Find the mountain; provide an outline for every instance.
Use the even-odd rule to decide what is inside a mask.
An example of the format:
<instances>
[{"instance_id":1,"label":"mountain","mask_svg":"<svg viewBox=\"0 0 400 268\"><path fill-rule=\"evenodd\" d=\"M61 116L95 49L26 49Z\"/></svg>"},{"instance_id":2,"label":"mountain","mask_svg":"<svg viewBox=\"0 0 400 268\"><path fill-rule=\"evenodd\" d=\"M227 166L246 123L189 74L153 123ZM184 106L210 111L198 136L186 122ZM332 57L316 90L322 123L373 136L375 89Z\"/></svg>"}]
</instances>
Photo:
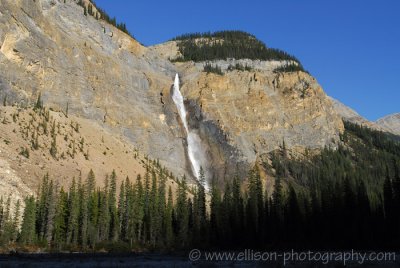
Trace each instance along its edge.
<instances>
[{"instance_id":1,"label":"mountain","mask_svg":"<svg viewBox=\"0 0 400 268\"><path fill-rule=\"evenodd\" d=\"M328 97L317 81L294 55L268 46L249 33L238 31L186 34L159 45L144 47L127 30L125 24L116 21L89 0L0 0L0 168L0 247L0 252L9 252L12 246L23 251L126 252L163 249L167 252L192 248L294 248L322 248L326 250L346 248L397 248L400 240L398 204L400 195L400 145L396 136L384 132L398 130L394 117L372 123L338 101Z\"/></svg>"},{"instance_id":2,"label":"mountain","mask_svg":"<svg viewBox=\"0 0 400 268\"><path fill-rule=\"evenodd\" d=\"M383 128L396 135L400 135L400 113L395 113L397 114L393 114L389 115L377 120L376 123L377 124Z\"/></svg>"},{"instance_id":3,"label":"mountain","mask_svg":"<svg viewBox=\"0 0 400 268\"><path fill-rule=\"evenodd\" d=\"M301 150L308 148L316 149L328 146L337 146L343 125L326 95L315 79L303 70L297 59L282 51L268 48L253 36L240 32L224 32L228 34L199 38L207 41L218 40L231 48L244 44L241 55L222 54L225 58L208 59L206 54L202 60L185 59L180 62L175 58L185 52L183 45L191 44L183 38L153 47L144 47L129 35L99 17L95 10L91 16L77 2L48 0L32 1L17 1L3 0L1 4L0 29L0 62L3 67L0 71L0 98L7 105L26 106L35 102L39 96L47 108L59 113L68 110L69 114L85 120L134 146L142 154L152 159L157 159L177 176L185 175L193 177L187 155L185 132L171 97L171 89L175 72L180 74L182 85L181 89L187 106L189 126L199 134L203 142L208 158L204 168L208 170L208 177L215 176L222 178L232 173L238 162L243 173L261 156L285 144L289 148ZM210 63L223 69L224 75L204 72L204 64ZM45 166L33 176L39 179L51 166ZM298 71L290 71L287 66L293 66ZM240 66L248 66L242 70Z\"/></svg>"},{"instance_id":4,"label":"mountain","mask_svg":"<svg viewBox=\"0 0 400 268\"><path fill-rule=\"evenodd\" d=\"M394 114L386 116L374 122L368 120L360 115L354 110L344 104L338 100L331 97L329 97L333 104L335 110L337 114L341 116L343 120L356 124L360 125L376 130L390 133L396 135L400 135L400 114Z\"/></svg>"},{"instance_id":5,"label":"mountain","mask_svg":"<svg viewBox=\"0 0 400 268\"><path fill-rule=\"evenodd\" d=\"M344 104L338 100L331 97L329 97L333 104L335 111L341 116L343 120L356 124L357 124L381 131L387 131L387 129L374 122L372 122L363 117L356 112L356 111L349 107Z\"/></svg>"}]
</instances>

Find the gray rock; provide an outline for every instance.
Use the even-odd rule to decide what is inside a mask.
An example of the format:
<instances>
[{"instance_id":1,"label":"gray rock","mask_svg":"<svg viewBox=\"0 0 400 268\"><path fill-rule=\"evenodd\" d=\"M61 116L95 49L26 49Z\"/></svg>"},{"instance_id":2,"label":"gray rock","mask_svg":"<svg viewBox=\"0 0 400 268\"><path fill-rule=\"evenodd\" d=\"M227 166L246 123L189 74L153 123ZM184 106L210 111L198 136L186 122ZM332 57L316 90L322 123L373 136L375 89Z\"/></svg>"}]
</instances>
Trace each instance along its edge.
<instances>
[{"instance_id":1,"label":"gray rock","mask_svg":"<svg viewBox=\"0 0 400 268\"><path fill-rule=\"evenodd\" d=\"M389 115L377 120L376 123L377 124L388 131L396 135L400 135L400 113L397 113Z\"/></svg>"}]
</instances>

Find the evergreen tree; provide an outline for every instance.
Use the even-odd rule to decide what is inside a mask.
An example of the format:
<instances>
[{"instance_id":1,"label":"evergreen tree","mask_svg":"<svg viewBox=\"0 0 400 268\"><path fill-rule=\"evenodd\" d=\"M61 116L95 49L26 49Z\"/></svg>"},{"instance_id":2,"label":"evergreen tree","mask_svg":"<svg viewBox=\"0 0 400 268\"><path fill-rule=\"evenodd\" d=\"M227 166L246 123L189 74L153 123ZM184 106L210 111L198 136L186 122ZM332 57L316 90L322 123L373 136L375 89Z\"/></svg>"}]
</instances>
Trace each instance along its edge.
<instances>
[{"instance_id":1,"label":"evergreen tree","mask_svg":"<svg viewBox=\"0 0 400 268\"><path fill-rule=\"evenodd\" d=\"M207 221L206 214L206 195L205 190L206 180L203 168L200 166L199 175L199 184L196 190L193 203L194 231L194 244L201 245L205 243L206 234L207 230L206 221Z\"/></svg>"},{"instance_id":2,"label":"evergreen tree","mask_svg":"<svg viewBox=\"0 0 400 268\"><path fill-rule=\"evenodd\" d=\"M134 192L136 198L134 199L133 208L132 210L133 214L131 218L132 220L131 228L132 230L132 236L131 234L132 239L136 242L138 242L142 240L143 232L143 225L145 213L145 200L146 196L145 195L143 186L140 175L138 175L137 178Z\"/></svg>"},{"instance_id":3,"label":"evergreen tree","mask_svg":"<svg viewBox=\"0 0 400 268\"><path fill-rule=\"evenodd\" d=\"M4 212L2 218L0 229L0 245L5 246L6 246L12 241L15 230L11 213L11 199L9 195L6 202L5 206L6 207L2 209Z\"/></svg>"},{"instance_id":4,"label":"evergreen tree","mask_svg":"<svg viewBox=\"0 0 400 268\"><path fill-rule=\"evenodd\" d=\"M254 167L249 173L248 195L247 206L247 229L250 231L249 236L250 241L254 241L254 243L258 243L260 238L262 238L261 230L263 225L264 205L263 197L262 184L258 167Z\"/></svg>"},{"instance_id":5,"label":"evergreen tree","mask_svg":"<svg viewBox=\"0 0 400 268\"><path fill-rule=\"evenodd\" d=\"M165 239L165 245L167 248L171 248L173 246L174 242L173 220L173 212L174 214L173 206L174 208L172 191L171 187L169 187L168 192L168 200L164 215L164 225L163 223L164 228L164 232L165 236L164 241Z\"/></svg>"},{"instance_id":6,"label":"evergreen tree","mask_svg":"<svg viewBox=\"0 0 400 268\"><path fill-rule=\"evenodd\" d=\"M99 208L98 219L98 240L101 241L108 241L110 237L110 225L111 217L110 213L109 196L110 191L109 190L109 183L108 176L106 176L103 190L98 192L98 204Z\"/></svg>"},{"instance_id":7,"label":"evergreen tree","mask_svg":"<svg viewBox=\"0 0 400 268\"><path fill-rule=\"evenodd\" d=\"M222 214L221 208L221 204L222 202L221 197L221 193L217 185L216 186L216 182L215 178L212 182L211 193L210 215L210 228L211 232L210 234L211 244L216 245L223 239L222 233L222 229L221 212Z\"/></svg>"},{"instance_id":8,"label":"evergreen tree","mask_svg":"<svg viewBox=\"0 0 400 268\"><path fill-rule=\"evenodd\" d=\"M88 229L89 219L88 200L89 198L86 185L82 184L81 178L79 178L78 191L79 207L80 205L79 212L79 238L78 240L80 245L84 248L86 248L88 244Z\"/></svg>"},{"instance_id":9,"label":"evergreen tree","mask_svg":"<svg viewBox=\"0 0 400 268\"><path fill-rule=\"evenodd\" d=\"M241 185L240 181L238 168L236 168L235 174L232 183L232 206L231 212L233 221L232 224L232 232L235 234L241 233L241 232L243 228L243 220L244 216L243 199L241 191ZM236 243L241 243L240 239L237 239L241 236L236 236Z\"/></svg>"},{"instance_id":10,"label":"evergreen tree","mask_svg":"<svg viewBox=\"0 0 400 268\"><path fill-rule=\"evenodd\" d=\"M47 214L46 217L45 238L49 247L50 246L53 239L54 218L55 217L56 209L56 190L54 186L53 187L53 182L51 179L49 184L48 191L48 195L46 205Z\"/></svg>"},{"instance_id":11,"label":"evergreen tree","mask_svg":"<svg viewBox=\"0 0 400 268\"><path fill-rule=\"evenodd\" d=\"M159 200L158 191L157 178L154 168L151 173L152 174L152 178L150 195L148 201L149 202L148 207L149 211L148 212L148 224L149 238L150 242L153 247L155 246L156 240L161 230L161 226L159 225L163 222L160 222L159 219L158 214L159 216L158 205Z\"/></svg>"},{"instance_id":12,"label":"evergreen tree","mask_svg":"<svg viewBox=\"0 0 400 268\"><path fill-rule=\"evenodd\" d=\"M155 228L155 238L158 243L159 246L162 246L165 242L163 234L163 229L165 232L166 228L164 218L164 216L168 216L166 214L166 178L163 169L161 169L159 175L158 179L159 183L158 182L157 197L157 205L156 210L157 212L155 216L156 227Z\"/></svg>"},{"instance_id":13,"label":"evergreen tree","mask_svg":"<svg viewBox=\"0 0 400 268\"><path fill-rule=\"evenodd\" d=\"M12 232L11 239L13 242L17 241L18 236L19 232L20 220L21 213L20 208L20 200L18 199L16 204L15 206L15 210L14 215L12 221Z\"/></svg>"},{"instance_id":14,"label":"evergreen tree","mask_svg":"<svg viewBox=\"0 0 400 268\"><path fill-rule=\"evenodd\" d=\"M272 194L271 207L271 223L273 227L273 229L271 233L272 235L272 240L277 241L278 241L283 238L281 236L283 233L282 226L284 221L284 217L283 213L284 209L284 203L282 186L280 177L279 177L275 179L274 189Z\"/></svg>"},{"instance_id":15,"label":"evergreen tree","mask_svg":"<svg viewBox=\"0 0 400 268\"><path fill-rule=\"evenodd\" d=\"M79 232L79 213L80 215L79 206L79 196L77 191L77 187L75 178L74 177L69 191L68 202L68 208L69 216L68 214L67 236L67 244L73 245L76 246L78 242Z\"/></svg>"},{"instance_id":16,"label":"evergreen tree","mask_svg":"<svg viewBox=\"0 0 400 268\"><path fill-rule=\"evenodd\" d=\"M186 177L184 176L178 185L178 189L176 205L176 215L177 243L177 247L184 248L186 245L187 247L189 216L189 208L187 194L187 190Z\"/></svg>"},{"instance_id":17,"label":"evergreen tree","mask_svg":"<svg viewBox=\"0 0 400 268\"><path fill-rule=\"evenodd\" d=\"M36 230L35 226L36 222L36 205L35 200L33 196L32 196L25 198L25 209L23 215L23 221L21 227L21 231L19 241L24 244L27 245L31 245L35 243L36 241Z\"/></svg>"},{"instance_id":18,"label":"evergreen tree","mask_svg":"<svg viewBox=\"0 0 400 268\"><path fill-rule=\"evenodd\" d=\"M296 191L294 189L293 185L290 185L289 188L288 199L286 211L285 215L288 215L285 219L287 232L286 233L287 238L290 242L291 241L296 244L302 242L300 235L301 235L302 223L302 215L301 215L299 202Z\"/></svg>"},{"instance_id":19,"label":"evergreen tree","mask_svg":"<svg viewBox=\"0 0 400 268\"><path fill-rule=\"evenodd\" d=\"M120 186L120 189L118 203L118 217L119 227L118 225L119 233L122 240L125 236L126 238L126 227L125 218L127 206L126 205L126 196L125 192L126 188L125 186L125 182L122 182Z\"/></svg>"},{"instance_id":20,"label":"evergreen tree","mask_svg":"<svg viewBox=\"0 0 400 268\"><path fill-rule=\"evenodd\" d=\"M113 171L110 178L110 184L108 196L108 201L110 213L110 240L115 241L117 242L119 233L118 234L119 226L116 197L116 174L114 169Z\"/></svg>"},{"instance_id":21,"label":"evergreen tree","mask_svg":"<svg viewBox=\"0 0 400 268\"><path fill-rule=\"evenodd\" d=\"M67 228L68 212L68 193L65 192L63 188L61 188L58 199L58 202L56 208L56 213L54 221L54 244L58 250L61 250L65 245L67 240L66 239Z\"/></svg>"},{"instance_id":22,"label":"evergreen tree","mask_svg":"<svg viewBox=\"0 0 400 268\"><path fill-rule=\"evenodd\" d=\"M93 249L98 239L98 219L99 209L98 211L99 205L99 196L95 189L95 175L93 171L94 170L90 170L87 177L86 182L87 207L87 216L88 224L87 229L88 243Z\"/></svg>"},{"instance_id":23,"label":"evergreen tree","mask_svg":"<svg viewBox=\"0 0 400 268\"><path fill-rule=\"evenodd\" d=\"M384 183L384 190L383 195L384 193L384 202L385 218L389 220L390 220L392 216L393 200L393 191L392 182L388 171L387 170L387 175L385 180Z\"/></svg>"}]
</instances>

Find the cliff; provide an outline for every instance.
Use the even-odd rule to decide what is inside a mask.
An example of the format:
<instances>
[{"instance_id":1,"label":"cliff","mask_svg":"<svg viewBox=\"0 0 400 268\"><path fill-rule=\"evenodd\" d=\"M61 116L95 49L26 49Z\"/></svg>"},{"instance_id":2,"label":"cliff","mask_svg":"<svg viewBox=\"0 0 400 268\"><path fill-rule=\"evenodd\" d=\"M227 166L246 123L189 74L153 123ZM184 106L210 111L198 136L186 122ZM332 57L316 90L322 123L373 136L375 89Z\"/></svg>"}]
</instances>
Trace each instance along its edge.
<instances>
[{"instance_id":1,"label":"cliff","mask_svg":"<svg viewBox=\"0 0 400 268\"><path fill-rule=\"evenodd\" d=\"M183 54L179 50L179 41L172 41L152 47L145 47L128 35L103 20L84 14L83 8L72 1L40 0L0 1L0 99L8 106L28 107L40 97L46 107L52 109L55 117L67 114L96 133L104 132L136 150L141 155L158 160L177 176L185 175L192 176L186 152L185 133L171 97L174 73L179 73L182 81L181 89L188 110L190 127L200 134L208 155L208 167L211 175L226 176L232 174L238 162L244 169L254 164L257 158L284 144L292 149L335 147L339 142L339 135L343 130L343 124L323 90L314 78L300 68L296 71L277 71L277 68L292 64L301 67L293 58L261 59L232 59L214 60L210 62L222 68L224 75L203 72L206 61L170 62ZM10 165L10 172L15 172L19 178L29 177L31 188L48 169L55 176L64 170L57 167L59 163L52 161L48 162L38 154L33 157L38 164L30 169L23 169L27 165L23 160L19 169L16 163ZM15 146L7 151L7 156L0 155L1 160L11 162L7 157L16 157L19 152L16 148L29 145L9 132L3 133ZM75 176L99 165L81 158L73 161L73 168L65 164L67 170L77 170L68 174ZM127 162L112 162L107 167L121 168L121 176L133 174L129 163L137 163L132 158ZM249 66L247 70L228 69L237 63ZM264 51L262 45L256 40L257 49ZM122 159L124 154L118 154L117 159ZM104 169L99 176L106 174Z\"/></svg>"}]
</instances>

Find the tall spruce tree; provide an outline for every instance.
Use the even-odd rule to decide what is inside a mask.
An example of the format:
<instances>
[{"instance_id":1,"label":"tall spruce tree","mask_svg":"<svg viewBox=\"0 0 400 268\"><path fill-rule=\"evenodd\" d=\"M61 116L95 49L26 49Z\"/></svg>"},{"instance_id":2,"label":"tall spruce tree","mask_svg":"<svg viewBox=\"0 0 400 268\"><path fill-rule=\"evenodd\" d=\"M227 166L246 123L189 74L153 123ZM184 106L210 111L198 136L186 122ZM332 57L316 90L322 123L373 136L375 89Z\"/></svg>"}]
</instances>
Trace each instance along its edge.
<instances>
[{"instance_id":1,"label":"tall spruce tree","mask_svg":"<svg viewBox=\"0 0 400 268\"><path fill-rule=\"evenodd\" d=\"M119 224L117 208L116 193L116 174L114 169L111 174L110 180L110 184L108 196L108 201L110 217L110 240L114 241L114 242L118 240L118 236Z\"/></svg>"},{"instance_id":2,"label":"tall spruce tree","mask_svg":"<svg viewBox=\"0 0 400 268\"><path fill-rule=\"evenodd\" d=\"M30 196L25 198L25 209L23 215L23 219L21 227L21 231L19 241L24 244L27 245L31 245L35 243L36 241L36 204L35 200L33 196Z\"/></svg>"},{"instance_id":3,"label":"tall spruce tree","mask_svg":"<svg viewBox=\"0 0 400 268\"><path fill-rule=\"evenodd\" d=\"M165 210L164 217L163 216L164 224L163 222L164 229L165 239L164 237L165 242L165 246L170 249L174 244L174 238L173 221L173 217L174 209L173 211L174 206L173 201L173 196L171 187L169 187L168 192L168 197L167 206Z\"/></svg>"},{"instance_id":4,"label":"tall spruce tree","mask_svg":"<svg viewBox=\"0 0 400 268\"><path fill-rule=\"evenodd\" d=\"M57 249L60 250L66 245L67 239L66 235L67 236L68 210L68 193L65 192L63 188L61 188L60 192L58 195L58 200L56 208L56 212L54 222L54 244Z\"/></svg>"},{"instance_id":5,"label":"tall spruce tree","mask_svg":"<svg viewBox=\"0 0 400 268\"><path fill-rule=\"evenodd\" d=\"M176 217L177 233L178 231L177 238L177 247L182 248L187 247L188 239L189 209L187 194L187 190L186 177L184 176L178 185L178 189L176 205Z\"/></svg>"},{"instance_id":6,"label":"tall spruce tree","mask_svg":"<svg viewBox=\"0 0 400 268\"><path fill-rule=\"evenodd\" d=\"M79 200L79 196L77 191L77 187L75 178L73 178L72 184L71 184L69 192L68 201L68 208L69 216L68 214L67 236L67 244L73 245L76 246L78 242L79 234L79 217L80 211Z\"/></svg>"}]
</instances>

